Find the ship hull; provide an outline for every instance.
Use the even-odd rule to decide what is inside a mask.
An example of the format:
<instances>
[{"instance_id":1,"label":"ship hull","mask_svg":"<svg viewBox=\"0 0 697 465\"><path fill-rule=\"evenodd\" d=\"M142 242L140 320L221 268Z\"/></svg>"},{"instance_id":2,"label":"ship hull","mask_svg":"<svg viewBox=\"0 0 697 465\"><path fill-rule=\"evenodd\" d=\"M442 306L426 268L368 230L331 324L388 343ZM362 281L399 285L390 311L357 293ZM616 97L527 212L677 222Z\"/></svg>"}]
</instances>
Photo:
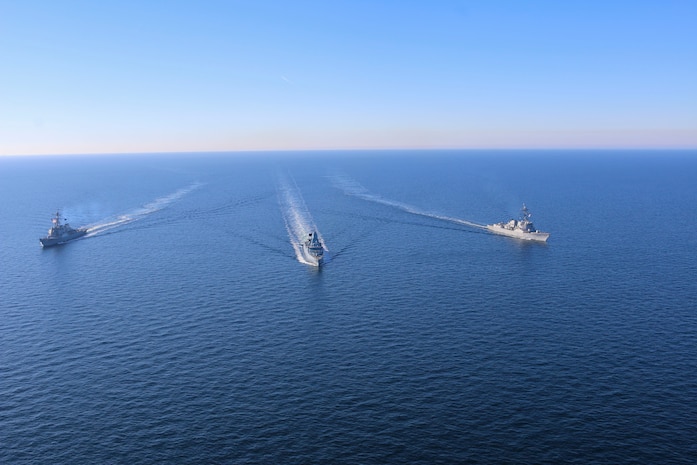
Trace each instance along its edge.
<instances>
[{"instance_id":1,"label":"ship hull","mask_svg":"<svg viewBox=\"0 0 697 465\"><path fill-rule=\"evenodd\" d=\"M496 224L492 225L486 225L487 229L493 233L522 240L532 241L539 242L546 242L550 234L545 232L526 232L518 230L512 230L508 229Z\"/></svg>"},{"instance_id":2,"label":"ship hull","mask_svg":"<svg viewBox=\"0 0 697 465\"><path fill-rule=\"evenodd\" d=\"M50 237L40 238L39 240L43 248L50 247L60 245L73 240L77 239L86 235L88 231L84 230L76 230L74 233L68 234L58 237Z\"/></svg>"},{"instance_id":3,"label":"ship hull","mask_svg":"<svg viewBox=\"0 0 697 465\"><path fill-rule=\"evenodd\" d=\"M306 246L302 246L302 252L303 258L308 264L319 267L323 262L323 256L318 257L314 255L310 252Z\"/></svg>"}]
</instances>

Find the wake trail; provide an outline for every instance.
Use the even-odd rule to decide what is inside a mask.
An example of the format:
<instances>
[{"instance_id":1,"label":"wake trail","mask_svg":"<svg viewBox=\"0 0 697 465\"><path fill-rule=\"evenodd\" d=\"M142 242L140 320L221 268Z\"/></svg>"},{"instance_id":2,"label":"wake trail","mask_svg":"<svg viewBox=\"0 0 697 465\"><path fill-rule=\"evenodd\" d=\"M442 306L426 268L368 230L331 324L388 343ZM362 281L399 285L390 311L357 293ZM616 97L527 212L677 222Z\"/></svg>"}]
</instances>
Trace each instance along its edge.
<instances>
[{"instance_id":1,"label":"wake trail","mask_svg":"<svg viewBox=\"0 0 697 465\"><path fill-rule=\"evenodd\" d=\"M313 265L304 259L301 248L309 233L314 231L318 235L323 247L325 251L329 250L308 209L304 199L294 179L289 175L285 176L279 174L278 179L278 192L279 204L291 245L293 248L297 261L304 264Z\"/></svg>"},{"instance_id":2,"label":"wake trail","mask_svg":"<svg viewBox=\"0 0 697 465\"><path fill-rule=\"evenodd\" d=\"M346 176L333 176L331 179L334 186L341 190L347 195L353 196L368 201L392 207L414 215L440 220L473 228L487 230L486 225L463 219L424 210L409 204L389 199L373 194L358 182Z\"/></svg>"},{"instance_id":3,"label":"wake trail","mask_svg":"<svg viewBox=\"0 0 697 465\"><path fill-rule=\"evenodd\" d=\"M113 216L92 224L86 225L87 233L86 237L92 237L137 221L163 209L198 188L203 184L196 182L167 195L156 199L138 208L123 214Z\"/></svg>"}]
</instances>

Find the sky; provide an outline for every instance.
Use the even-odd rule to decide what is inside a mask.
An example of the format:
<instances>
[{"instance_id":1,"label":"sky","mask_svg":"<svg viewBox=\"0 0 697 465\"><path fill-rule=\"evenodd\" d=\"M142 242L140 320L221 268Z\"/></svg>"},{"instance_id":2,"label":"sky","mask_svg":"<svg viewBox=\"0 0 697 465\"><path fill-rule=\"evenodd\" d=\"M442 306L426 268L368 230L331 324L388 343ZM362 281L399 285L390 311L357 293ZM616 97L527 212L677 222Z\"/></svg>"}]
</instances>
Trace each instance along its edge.
<instances>
[{"instance_id":1,"label":"sky","mask_svg":"<svg viewBox=\"0 0 697 465\"><path fill-rule=\"evenodd\" d=\"M290 1L64 0L0 0L0 155L69 154L274 150L516 148L697 148L697 1L689 0L506 0L296 0Z\"/></svg>"}]
</instances>

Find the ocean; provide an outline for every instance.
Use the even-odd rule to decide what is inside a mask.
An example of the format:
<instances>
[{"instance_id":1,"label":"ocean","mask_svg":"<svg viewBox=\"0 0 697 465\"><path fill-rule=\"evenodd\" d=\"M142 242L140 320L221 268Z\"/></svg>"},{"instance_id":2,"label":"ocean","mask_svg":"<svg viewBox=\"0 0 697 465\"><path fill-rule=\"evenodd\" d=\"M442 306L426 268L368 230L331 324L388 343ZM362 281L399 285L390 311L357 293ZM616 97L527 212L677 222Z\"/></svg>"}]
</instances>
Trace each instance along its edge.
<instances>
[{"instance_id":1,"label":"ocean","mask_svg":"<svg viewBox=\"0 0 697 465\"><path fill-rule=\"evenodd\" d=\"M693 464L697 456L697 157L695 151L418 151L0 157L0 464L523 464ZM538 229L551 233L548 243L532 243L490 234L480 226L516 217L525 202ZM73 227L88 226L88 236L57 247L42 249L39 242L57 208ZM323 267L305 264L298 244L315 229L326 248Z\"/></svg>"}]
</instances>

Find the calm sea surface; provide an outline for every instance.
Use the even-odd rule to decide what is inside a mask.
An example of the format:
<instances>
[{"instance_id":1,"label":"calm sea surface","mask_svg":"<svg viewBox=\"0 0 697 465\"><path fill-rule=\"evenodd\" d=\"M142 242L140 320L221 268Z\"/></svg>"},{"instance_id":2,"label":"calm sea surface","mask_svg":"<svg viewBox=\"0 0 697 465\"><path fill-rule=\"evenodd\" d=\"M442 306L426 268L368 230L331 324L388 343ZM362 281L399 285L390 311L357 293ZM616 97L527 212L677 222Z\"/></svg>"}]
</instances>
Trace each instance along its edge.
<instances>
[{"instance_id":1,"label":"calm sea surface","mask_svg":"<svg viewBox=\"0 0 697 465\"><path fill-rule=\"evenodd\" d=\"M361 464L548 463L649 464L696 463L697 449L697 152L389 152L361 153L0 158L0 464ZM528 243L487 233L479 225L516 218L525 201L538 228L552 234L547 244ZM59 247L42 249L39 244L57 207L73 226L89 226L89 236ZM298 254L299 241L315 228L325 242L327 262L321 270L303 263Z\"/></svg>"}]
</instances>

